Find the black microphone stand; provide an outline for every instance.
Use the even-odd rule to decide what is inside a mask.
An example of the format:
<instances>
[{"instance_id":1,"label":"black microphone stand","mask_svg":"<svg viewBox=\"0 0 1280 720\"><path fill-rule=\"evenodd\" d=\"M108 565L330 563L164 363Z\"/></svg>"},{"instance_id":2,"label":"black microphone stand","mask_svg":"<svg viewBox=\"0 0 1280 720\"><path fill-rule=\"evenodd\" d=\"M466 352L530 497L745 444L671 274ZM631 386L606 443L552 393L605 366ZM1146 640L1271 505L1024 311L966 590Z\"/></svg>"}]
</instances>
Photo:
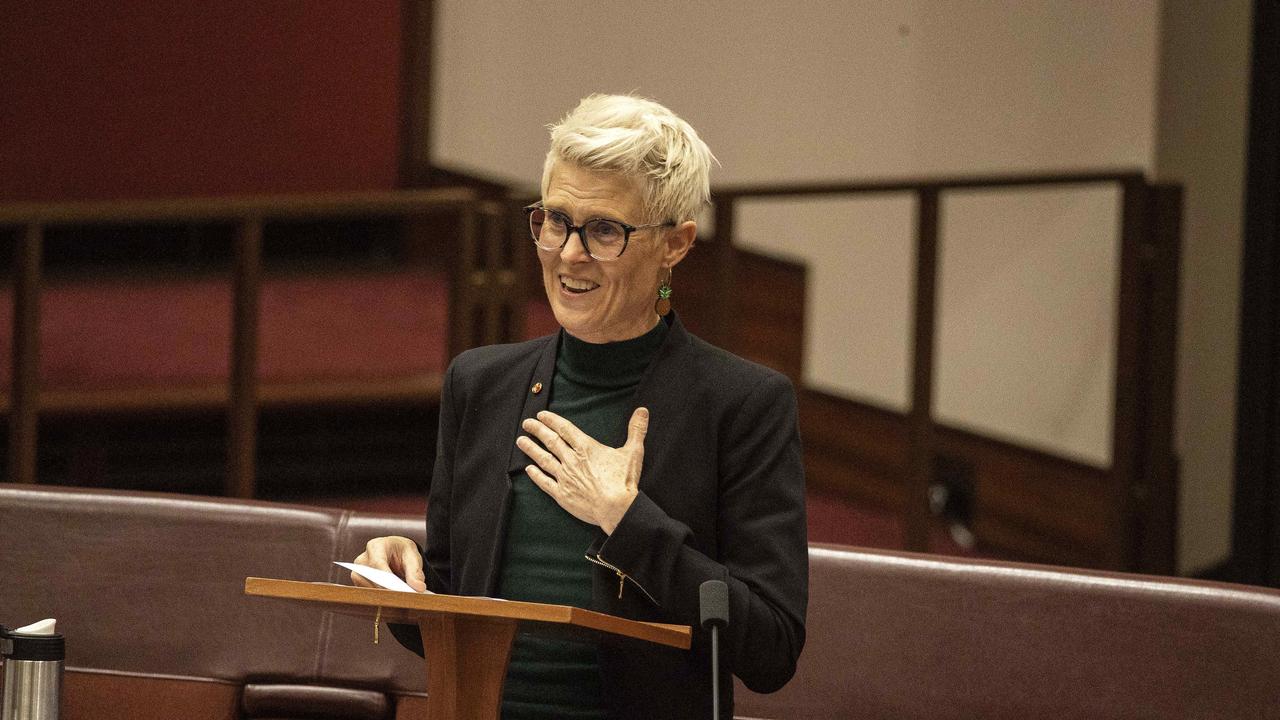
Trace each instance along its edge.
<instances>
[{"instance_id":1,"label":"black microphone stand","mask_svg":"<svg viewBox=\"0 0 1280 720\"><path fill-rule=\"evenodd\" d=\"M729 624L728 589L726 584L719 580L707 580L700 585L700 611L702 628L711 630L711 659L713 691L713 720L720 720L719 644L719 629Z\"/></svg>"}]
</instances>

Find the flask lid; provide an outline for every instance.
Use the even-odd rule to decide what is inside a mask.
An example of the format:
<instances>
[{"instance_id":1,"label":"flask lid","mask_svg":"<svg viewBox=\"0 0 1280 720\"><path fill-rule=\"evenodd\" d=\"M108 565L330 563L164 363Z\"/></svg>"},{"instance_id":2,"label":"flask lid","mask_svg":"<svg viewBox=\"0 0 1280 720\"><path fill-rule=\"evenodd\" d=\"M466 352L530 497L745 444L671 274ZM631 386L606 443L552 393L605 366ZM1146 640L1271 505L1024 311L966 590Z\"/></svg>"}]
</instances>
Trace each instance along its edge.
<instances>
[{"instance_id":1,"label":"flask lid","mask_svg":"<svg viewBox=\"0 0 1280 720\"><path fill-rule=\"evenodd\" d=\"M65 638L60 634L55 633L55 620L45 620L14 630L0 628L0 650L9 660L48 661L63 661L65 657Z\"/></svg>"},{"instance_id":2,"label":"flask lid","mask_svg":"<svg viewBox=\"0 0 1280 720\"><path fill-rule=\"evenodd\" d=\"M46 661L65 661L65 640L61 634L37 636L23 635L10 633L4 643L11 646L7 649L6 657L10 660Z\"/></svg>"}]
</instances>

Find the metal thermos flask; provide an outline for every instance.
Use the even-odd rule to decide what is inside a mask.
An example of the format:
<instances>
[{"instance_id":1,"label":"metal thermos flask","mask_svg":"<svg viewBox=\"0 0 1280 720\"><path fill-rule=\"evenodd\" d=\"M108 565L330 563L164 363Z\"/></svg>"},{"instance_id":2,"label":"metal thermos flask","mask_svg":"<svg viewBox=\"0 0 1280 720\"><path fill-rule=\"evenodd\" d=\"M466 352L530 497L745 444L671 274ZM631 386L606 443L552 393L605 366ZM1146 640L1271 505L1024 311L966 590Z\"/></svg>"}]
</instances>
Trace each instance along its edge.
<instances>
[{"instance_id":1,"label":"metal thermos flask","mask_svg":"<svg viewBox=\"0 0 1280 720\"><path fill-rule=\"evenodd\" d=\"M65 641L63 636L52 632L53 625L51 620L16 631L9 631L0 626L0 654L3 658L3 694L0 706L0 720L58 720L62 678L65 655ZM41 626L36 632L23 632Z\"/></svg>"}]
</instances>

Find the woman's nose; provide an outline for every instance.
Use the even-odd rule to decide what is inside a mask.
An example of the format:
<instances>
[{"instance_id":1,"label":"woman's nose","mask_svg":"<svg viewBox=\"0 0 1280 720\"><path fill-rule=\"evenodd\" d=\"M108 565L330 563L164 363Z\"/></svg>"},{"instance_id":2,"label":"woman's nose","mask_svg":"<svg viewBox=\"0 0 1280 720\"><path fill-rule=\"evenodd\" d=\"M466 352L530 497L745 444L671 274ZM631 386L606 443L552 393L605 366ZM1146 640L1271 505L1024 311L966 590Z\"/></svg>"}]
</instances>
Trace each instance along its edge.
<instances>
[{"instance_id":1,"label":"woman's nose","mask_svg":"<svg viewBox=\"0 0 1280 720\"><path fill-rule=\"evenodd\" d=\"M567 262L580 262L587 261L592 259L586 246L585 240L583 236L584 231L579 229L570 233L568 238L561 249L561 258Z\"/></svg>"}]
</instances>

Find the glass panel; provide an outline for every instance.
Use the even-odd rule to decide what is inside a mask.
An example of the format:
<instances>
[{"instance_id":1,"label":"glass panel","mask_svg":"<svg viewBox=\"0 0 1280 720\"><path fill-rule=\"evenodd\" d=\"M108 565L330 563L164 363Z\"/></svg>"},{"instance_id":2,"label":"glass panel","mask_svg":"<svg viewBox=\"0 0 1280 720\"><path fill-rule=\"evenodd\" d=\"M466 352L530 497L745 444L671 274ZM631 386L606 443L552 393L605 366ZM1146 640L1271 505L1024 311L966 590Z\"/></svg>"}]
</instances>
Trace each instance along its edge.
<instances>
[{"instance_id":1,"label":"glass panel","mask_svg":"<svg viewBox=\"0 0 1280 720\"><path fill-rule=\"evenodd\" d=\"M742 248L803 261L808 267L804 355L804 382L815 389L904 412L910 407L910 342L913 293L915 200L910 194L889 194L856 199L805 199L740 201L735 221L736 234Z\"/></svg>"},{"instance_id":2,"label":"glass panel","mask_svg":"<svg viewBox=\"0 0 1280 720\"><path fill-rule=\"evenodd\" d=\"M1120 194L1117 187L1098 187L1015 190L954 191L943 194L940 221L938 312L935 361L934 416L939 422L1023 444L1103 467L1110 466L1115 364L1115 325L1118 279Z\"/></svg>"}]
</instances>

